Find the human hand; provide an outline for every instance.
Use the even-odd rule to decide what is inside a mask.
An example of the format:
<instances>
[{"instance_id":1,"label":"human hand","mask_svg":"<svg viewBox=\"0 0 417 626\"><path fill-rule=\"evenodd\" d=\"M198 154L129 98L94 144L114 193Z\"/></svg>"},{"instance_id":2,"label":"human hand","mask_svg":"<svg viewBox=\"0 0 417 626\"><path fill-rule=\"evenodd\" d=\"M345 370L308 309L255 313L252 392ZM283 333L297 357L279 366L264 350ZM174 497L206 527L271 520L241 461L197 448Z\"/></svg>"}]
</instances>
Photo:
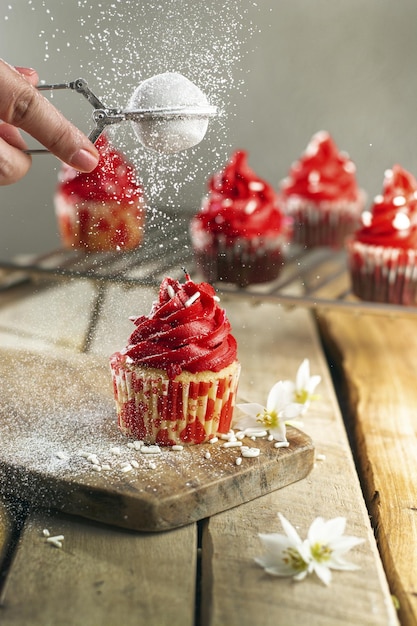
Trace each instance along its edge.
<instances>
[{"instance_id":1,"label":"human hand","mask_svg":"<svg viewBox=\"0 0 417 626\"><path fill-rule=\"evenodd\" d=\"M0 186L16 182L26 174L31 165L31 157L23 152L28 148L19 131L20 128L35 138L57 157L79 171L90 172L97 166L99 156L95 147L81 131L72 124L36 89L39 79L37 71L27 68L15 68L0 59Z\"/></svg>"}]
</instances>

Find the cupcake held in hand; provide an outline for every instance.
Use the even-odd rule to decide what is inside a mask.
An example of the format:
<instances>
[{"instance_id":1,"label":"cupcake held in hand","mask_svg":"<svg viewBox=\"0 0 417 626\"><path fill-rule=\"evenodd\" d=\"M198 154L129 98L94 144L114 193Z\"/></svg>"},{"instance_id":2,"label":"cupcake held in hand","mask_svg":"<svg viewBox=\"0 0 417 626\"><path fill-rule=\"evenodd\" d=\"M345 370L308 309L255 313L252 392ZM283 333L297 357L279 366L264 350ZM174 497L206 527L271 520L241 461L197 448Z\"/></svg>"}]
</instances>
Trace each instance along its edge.
<instances>
[{"instance_id":1,"label":"cupcake held in hand","mask_svg":"<svg viewBox=\"0 0 417 626\"><path fill-rule=\"evenodd\" d=\"M119 427L126 434L149 443L164 445L185 444L198 444L208 441L218 433L227 433L230 428L240 372L240 365L237 359L237 345L225 312L218 304L218 299L213 288L207 283L194 283L187 275L184 285L170 278L165 278L160 287L158 299L153 305L149 316L141 316L133 320L135 328L125 349L112 355L110 361Z\"/></svg>"},{"instance_id":2,"label":"cupcake held in hand","mask_svg":"<svg viewBox=\"0 0 417 626\"><path fill-rule=\"evenodd\" d=\"M81 173L67 165L63 165L54 199L55 207L62 243L65 248L82 249L89 252L106 251L126 251L134 249L142 242L144 223L144 202L142 185L137 181L133 167L109 142L103 133L95 144L100 154L99 164L93 172Z\"/></svg>"},{"instance_id":3,"label":"cupcake held in hand","mask_svg":"<svg viewBox=\"0 0 417 626\"><path fill-rule=\"evenodd\" d=\"M412 174L403 169L400 165L394 165L392 169L387 170L384 177L382 194L375 197L371 210L363 214L363 226L347 241L348 263L353 293L361 299L377 302L415 306L417 302L417 181Z\"/></svg>"},{"instance_id":4,"label":"cupcake held in hand","mask_svg":"<svg viewBox=\"0 0 417 626\"><path fill-rule=\"evenodd\" d=\"M287 214L293 219L293 242L308 248L320 246L329 246L335 248L343 247L346 236L355 231L360 225L360 217L365 205L366 195L358 186L356 178L356 167L347 154L339 151L335 143L328 132L320 131L313 136L304 153L292 166L287 177L281 184L281 193L282 205Z\"/></svg>"},{"instance_id":5,"label":"cupcake held in hand","mask_svg":"<svg viewBox=\"0 0 417 626\"><path fill-rule=\"evenodd\" d=\"M278 205L278 196L268 183L256 176L247 163L247 152L240 150L235 152L223 171L214 175L208 182L209 191L203 202L201 210L195 215L190 224L190 230L197 267L209 282L220 281L233 283L243 287L253 283L260 283L274 280L279 274L284 262L283 252L290 236L289 220L285 218Z\"/></svg>"}]
</instances>

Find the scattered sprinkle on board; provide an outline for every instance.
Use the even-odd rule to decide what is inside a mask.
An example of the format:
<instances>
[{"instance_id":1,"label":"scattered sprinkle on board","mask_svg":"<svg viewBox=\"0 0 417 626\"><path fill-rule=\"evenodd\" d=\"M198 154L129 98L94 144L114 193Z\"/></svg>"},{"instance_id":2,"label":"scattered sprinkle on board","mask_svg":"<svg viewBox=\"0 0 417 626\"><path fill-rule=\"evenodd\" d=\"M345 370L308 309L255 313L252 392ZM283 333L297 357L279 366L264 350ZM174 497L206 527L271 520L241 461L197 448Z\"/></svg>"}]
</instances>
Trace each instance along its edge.
<instances>
[{"instance_id":1,"label":"scattered sprinkle on board","mask_svg":"<svg viewBox=\"0 0 417 626\"><path fill-rule=\"evenodd\" d=\"M0 350L0 391L2 398L0 413L0 488L6 496L33 501L41 505L117 526L146 531L161 531L185 525L243 503L304 478L314 466L314 447L310 438L295 428L288 427L289 447L277 449L267 438L243 439L247 452L242 455L242 447L226 447L222 438L213 444L187 446L174 452L169 448L151 448L152 454L144 454L144 445L136 445L118 431L108 365L105 360L87 355L54 356L44 353ZM254 449L259 449L259 456L249 456Z\"/></svg>"}]
</instances>

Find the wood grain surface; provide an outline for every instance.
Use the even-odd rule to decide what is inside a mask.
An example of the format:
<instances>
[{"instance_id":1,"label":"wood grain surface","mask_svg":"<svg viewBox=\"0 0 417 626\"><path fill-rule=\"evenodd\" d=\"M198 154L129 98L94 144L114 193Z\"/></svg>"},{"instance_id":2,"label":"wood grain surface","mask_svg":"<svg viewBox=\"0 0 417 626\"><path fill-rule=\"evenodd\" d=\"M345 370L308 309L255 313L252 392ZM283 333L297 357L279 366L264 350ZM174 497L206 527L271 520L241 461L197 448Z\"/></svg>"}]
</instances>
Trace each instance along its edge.
<instances>
[{"instance_id":1,"label":"wood grain surface","mask_svg":"<svg viewBox=\"0 0 417 626\"><path fill-rule=\"evenodd\" d=\"M135 626L142 624L161 626L194 626L194 614L197 556L197 533L195 524L170 532L146 534L113 528L71 516L35 513L28 518L15 554L13 565L0 598L1 626ZM62 549L48 543L42 533L46 528L52 537L63 535Z\"/></svg>"},{"instance_id":2,"label":"wood grain surface","mask_svg":"<svg viewBox=\"0 0 417 626\"><path fill-rule=\"evenodd\" d=\"M417 361L417 319L363 315L353 318L347 314L329 312L322 319L323 336L347 384L346 406L350 406L352 435L354 439L366 498L390 586L398 600L401 625L414 626L417 622L417 388L416 383Z\"/></svg>"},{"instance_id":3,"label":"wood grain surface","mask_svg":"<svg viewBox=\"0 0 417 626\"><path fill-rule=\"evenodd\" d=\"M398 623L353 462L329 372L313 320L307 312L299 309L288 311L274 304L239 302L222 299L238 341L242 370L240 394L243 401L265 402L269 389L278 379L293 378L302 359L309 358L312 373L323 376L318 390L319 396L303 419L302 431L312 438L318 457L315 467L304 479L194 524L161 533L134 532L76 517L42 511L29 516L8 571L3 573L5 584L1 598L1 620L8 626L79 626L113 626L145 623L149 626L200 624L206 626L252 626L256 624L280 626L356 626L361 625L390 626ZM347 518L347 533L364 538L366 542L351 552L350 559L361 568L354 572L335 572L331 587L325 587L313 576L300 583L268 576L253 560L262 550L258 532L281 532L277 511L282 512L304 536L313 519L321 514L326 520L341 514ZM24 297L9 298L0 310L0 342L10 349L30 346L32 351L43 348L50 355L56 352L56 337L63 335L68 346L85 345L80 318L85 320L84 336L90 327L83 308L88 306L85 287L73 288L69 297L63 284L56 311L53 298L47 298L52 339L48 339L39 301L32 318ZM128 290L115 286L107 291L102 303L101 314L89 343L90 350L101 360L123 345L130 331L128 316L148 311L153 296L139 289ZM63 548L57 549L46 544L41 532L46 526L55 534L64 534ZM66 314L67 326L57 317L70 310L74 299L74 310L81 310L71 335L71 318ZM191 589L197 592L190 601Z\"/></svg>"},{"instance_id":4,"label":"wood grain surface","mask_svg":"<svg viewBox=\"0 0 417 626\"><path fill-rule=\"evenodd\" d=\"M96 520L138 530L157 531L181 526L242 503L303 478L311 471L314 463L314 448L310 437L293 427L288 430L289 447L276 449L266 438L254 441L246 437L244 444L262 450L258 458L244 458L240 467L234 462L240 454L239 448L224 449L222 439L214 444L186 446L180 452L162 448L159 454L149 455L128 447L129 440L118 431L108 361L86 355L64 354L60 357L48 353L6 350L0 350L0 393L2 400L0 411L0 487L4 494ZM94 453L100 464L93 464L84 457ZM130 471L123 471L123 464L131 463ZM98 467L109 465L109 469L97 471ZM211 458L204 458L208 451Z\"/></svg>"}]
</instances>

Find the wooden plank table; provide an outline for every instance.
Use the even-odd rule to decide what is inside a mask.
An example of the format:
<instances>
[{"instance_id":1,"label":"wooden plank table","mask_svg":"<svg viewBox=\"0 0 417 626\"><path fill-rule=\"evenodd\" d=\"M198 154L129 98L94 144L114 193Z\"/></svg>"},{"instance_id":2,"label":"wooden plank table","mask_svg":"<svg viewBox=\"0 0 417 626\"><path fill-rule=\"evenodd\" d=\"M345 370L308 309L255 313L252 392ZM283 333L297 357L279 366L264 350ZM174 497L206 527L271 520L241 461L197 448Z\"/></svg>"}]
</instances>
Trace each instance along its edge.
<instances>
[{"instance_id":1,"label":"wooden plank table","mask_svg":"<svg viewBox=\"0 0 417 626\"><path fill-rule=\"evenodd\" d=\"M2 557L0 611L3 626L92 625L108 626L142 624L149 626L200 624L204 626L298 625L303 624L326 626L389 625L398 623L341 417L332 382L312 316L304 310L287 311L275 304L259 304L223 299L238 343L242 372L239 395L245 400L264 403L271 385L279 379L292 378L303 358L309 358L312 373L321 374L320 395L305 417L303 430L313 439L320 461L305 479L197 523L161 533L134 532L67 515L29 508L14 519L14 507L7 501L0 510L0 553ZM86 335L91 329L90 307L96 295L93 284L81 281L41 289L35 286L16 288L0 296L0 342L3 347L68 351L70 355L88 345L90 353L102 358L124 345L130 330L129 316L149 311L154 291L111 286L104 293L99 320L87 342ZM361 569L350 572L335 572L331 586L327 588L312 576L301 583L268 576L253 560L263 552L257 533L281 532L276 513L282 512L304 536L313 519L319 515L327 519L341 515L347 518L347 532L367 540L348 555ZM65 537L61 549L47 543L42 530Z\"/></svg>"},{"instance_id":2,"label":"wooden plank table","mask_svg":"<svg viewBox=\"0 0 417 626\"><path fill-rule=\"evenodd\" d=\"M417 369L417 318L364 315L352 317L342 313L329 312L321 317L322 333L334 364L345 383L344 401L365 494L382 557L391 588L398 600L401 623L410 626L417 623L417 389L415 380Z\"/></svg>"}]
</instances>

